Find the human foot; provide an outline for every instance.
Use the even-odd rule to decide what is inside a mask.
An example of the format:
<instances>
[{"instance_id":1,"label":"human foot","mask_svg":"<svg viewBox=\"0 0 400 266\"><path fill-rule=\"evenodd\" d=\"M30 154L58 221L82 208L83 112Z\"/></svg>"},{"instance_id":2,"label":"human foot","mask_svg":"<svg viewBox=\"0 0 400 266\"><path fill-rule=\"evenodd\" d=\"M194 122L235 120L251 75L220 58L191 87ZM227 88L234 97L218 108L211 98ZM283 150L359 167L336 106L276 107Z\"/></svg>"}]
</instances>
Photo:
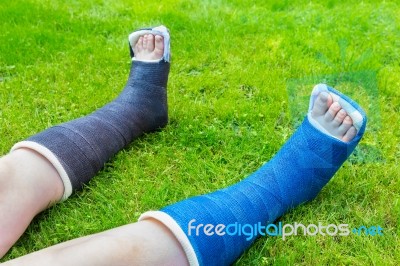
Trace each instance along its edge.
<instances>
[{"instance_id":1,"label":"human foot","mask_svg":"<svg viewBox=\"0 0 400 266\"><path fill-rule=\"evenodd\" d=\"M162 58L164 51L164 46L163 37L160 35L146 34L145 35L140 37L135 45L135 58L138 60L158 60Z\"/></svg>"},{"instance_id":2,"label":"human foot","mask_svg":"<svg viewBox=\"0 0 400 266\"><path fill-rule=\"evenodd\" d=\"M331 135L345 142L349 142L356 136L357 132L356 128L353 125L353 120L336 100L335 102L329 92L321 92L317 97L315 101L312 109L311 116Z\"/></svg>"},{"instance_id":3,"label":"human foot","mask_svg":"<svg viewBox=\"0 0 400 266\"><path fill-rule=\"evenodd\" d=\"M130 49L130 55L133 60L153 62L157 62L161 61L169 63L171 58L170 49L170 34L168 29L163 25L155 27L145 28L139 29L129 34L128 38Z\"/></svg>"}]
</instances>

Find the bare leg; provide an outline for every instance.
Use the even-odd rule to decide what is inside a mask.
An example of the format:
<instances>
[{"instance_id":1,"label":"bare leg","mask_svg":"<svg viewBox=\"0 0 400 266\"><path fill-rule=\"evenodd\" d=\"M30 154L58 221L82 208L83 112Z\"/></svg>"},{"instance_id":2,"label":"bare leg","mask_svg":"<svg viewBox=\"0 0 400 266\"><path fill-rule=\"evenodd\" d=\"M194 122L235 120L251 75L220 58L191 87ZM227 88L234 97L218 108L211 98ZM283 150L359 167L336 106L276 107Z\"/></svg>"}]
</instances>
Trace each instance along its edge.
<instances>
[{"instance_id":1,"label":"bare leg","mask_svg":"<svg viewBox=\"0 0 400 266\"><path fill-rule=\"evenodd\" d=\"M60 200L64 191L64 186L58 173L51 163L41 155L32 150L26 149L18 149L0 159L0 259L19 238L27 228L29 224L36 215L47 208L52 204ZM140 38L135 47L136 60L153 60L161 58L164 50L163 37L158 35L146 34Z\"/></svg>"},{"instance_id":2,"label":"bare leg","mask_svg":"<svg viewBox=\"0 0 400 266\"><path fill-rule=\"evenodd\" d=\"M42 266L67 265L96 265L94 266L109 265L188 265L187 259L183 250L179 243L168 229L161 224L151 219L119 227L111 230L62 243L30 254L12 261L7 262L3 265L38 265Z\"/></svg>"},{"instance_id":3,"label":"bare leg","mask_svg":"<svg viewBox=\"0 0 400 266\"><path fill-rule=\"evenodd\" d=\"M61 180L55 168L43 157L34 151L25 149L19 149L1 158L0 159L0 257L2 257L24 232L34 217L40 212L47 208L53 203L59 200L62 196L64 188Z\"/></svg>"}]
</instances>

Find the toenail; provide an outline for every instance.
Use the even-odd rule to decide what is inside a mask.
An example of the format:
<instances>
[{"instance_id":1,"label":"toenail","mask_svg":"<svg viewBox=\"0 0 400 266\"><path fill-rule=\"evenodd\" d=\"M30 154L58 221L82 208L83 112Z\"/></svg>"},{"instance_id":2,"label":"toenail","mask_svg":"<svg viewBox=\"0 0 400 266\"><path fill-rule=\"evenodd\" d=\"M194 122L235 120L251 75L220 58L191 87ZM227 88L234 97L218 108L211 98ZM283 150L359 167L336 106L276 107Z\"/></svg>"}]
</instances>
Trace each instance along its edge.
<instances>
[{"instance_id":1,"label":"toenail","mask_svg":"<svg viewBox=\"0 0 400 266\"><path fill-rule=\"evenodd\" d=\"M323 91L320 95L320 100L324 101L325 103L328 99L328 94L324 92Z\"/></svg>"}]
</instances>

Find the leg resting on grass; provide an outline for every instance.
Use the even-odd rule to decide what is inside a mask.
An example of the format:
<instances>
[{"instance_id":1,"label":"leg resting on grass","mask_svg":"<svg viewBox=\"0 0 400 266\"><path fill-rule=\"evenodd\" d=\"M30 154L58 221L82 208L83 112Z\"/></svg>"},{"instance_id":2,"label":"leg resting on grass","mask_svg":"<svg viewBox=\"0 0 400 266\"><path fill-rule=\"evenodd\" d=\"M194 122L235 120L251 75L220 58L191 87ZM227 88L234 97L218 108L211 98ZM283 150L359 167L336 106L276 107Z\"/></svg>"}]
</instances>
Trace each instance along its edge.
<instances>
[{"instance_id":1,"label":"leg resting on grass","mask_svg":"<svg viewBox=\"0 0 400 266\"><path fill-rule=\"evenodd\" d=\"M243 224L271 223L288 210L314 198L340 167L352 152L365 132L366 118L364 111L353 101L335 90L324 85L317 85L311 96L309 113L303 123L275 156L267 163L241 182L209 194L190 198L168 206L159 211L146 212L139 218L139 222L84 238L66 242L20 258L5 265L67 265L62 263L81 265L231 265L252 243L259 236L235 235L221 234L208 230L208 235L204 232L206 224L216 225ZM201 230L189 232L192 224L202 225Z\"/></svg>"},{"instance_id":2,"label":"leg resting on grass","mask_svg":"<svg viewBox=\"0 0 400 266\"><path fill-rule=\"evenodd\" d=\"M124 89L116 99L103 107L88 115L50 128L14 145L11 152L7 155L0 159L0 259L19 238L36 215L57 201L64 200L70 196L73 190L78 190L92 178L112 156L142 134L160 129L168 123L167 91L166 90L170 65L169 60L169 31L163 26L155 28L136 31L129 36L132 64L128 81Z\"/></svg>"}]
</instances>

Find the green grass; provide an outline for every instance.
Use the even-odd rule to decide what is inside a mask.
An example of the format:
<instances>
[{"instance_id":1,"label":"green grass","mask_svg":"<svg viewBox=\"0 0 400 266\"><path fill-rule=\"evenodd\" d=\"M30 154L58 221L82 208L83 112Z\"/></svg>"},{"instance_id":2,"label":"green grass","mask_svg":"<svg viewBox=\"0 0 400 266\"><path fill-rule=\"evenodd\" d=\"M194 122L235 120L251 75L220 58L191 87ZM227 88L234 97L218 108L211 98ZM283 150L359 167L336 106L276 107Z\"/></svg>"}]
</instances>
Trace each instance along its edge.
<instances>
[{"instance_id":1,"label":"green grass","mask_svg":"<svg viewBox=\"0 0 400 266\"><path fill-rule=\"evenodd\" d=\"M372 119L357 157L346 163L315 200L290 211L279 220L285 223L346 223L351 226L378 225L384 228L384 236L312 237L296 236L284 240L274 237L262 237L238 260L237 265L397 265L400 257L399 159L400 155L400 80L400 5L395 1L318 1L127 1L117 0L65 1L3 0L0 5L0 137L0 152L5 155L14 143L52 125L85 115L114 98L124 85L129 69L127 35L134 29L150 25L166 24L171 30L173 58L168 90L170 123L163 131L144 136L116 155L83 191L37 216L24 235L1 261L5 261L60 242L136 221L140 214L151 209L156 209L193 195L210 192L241 180L271 158L294 130L296 123L291 106L304 99L303 86L309 93L313 83L325 80L351 94L363 105ZM295 108L295 113L306 111Z\"/></svg>"}]
</instances>

